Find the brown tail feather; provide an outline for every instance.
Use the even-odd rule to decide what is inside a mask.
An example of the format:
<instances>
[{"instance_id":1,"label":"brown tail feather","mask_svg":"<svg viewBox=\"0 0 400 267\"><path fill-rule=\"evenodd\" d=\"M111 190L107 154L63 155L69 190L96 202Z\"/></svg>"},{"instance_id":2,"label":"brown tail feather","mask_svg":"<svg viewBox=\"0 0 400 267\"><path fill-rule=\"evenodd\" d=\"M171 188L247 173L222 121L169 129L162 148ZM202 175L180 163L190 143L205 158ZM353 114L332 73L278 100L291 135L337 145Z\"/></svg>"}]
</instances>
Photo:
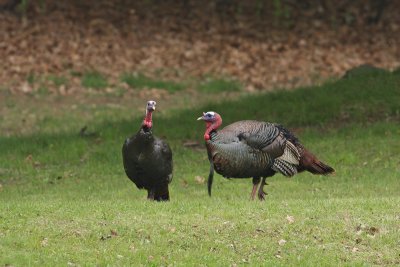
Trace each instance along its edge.
<instances>
[{"instance_id":1,"label":"brown tail feather","mask_svg":"<svg viewBox=\"0 0 400 267\"><path fill-rule=\"evenodd\" d=\"M326 175L335 172L335 170L331 167L327 165L319 160L311 153L305 149L304 149L303 153L301 157L300 162L299 171L303 171L306 170L314 174L319 174Z\"/></svg>"}]
</instances>

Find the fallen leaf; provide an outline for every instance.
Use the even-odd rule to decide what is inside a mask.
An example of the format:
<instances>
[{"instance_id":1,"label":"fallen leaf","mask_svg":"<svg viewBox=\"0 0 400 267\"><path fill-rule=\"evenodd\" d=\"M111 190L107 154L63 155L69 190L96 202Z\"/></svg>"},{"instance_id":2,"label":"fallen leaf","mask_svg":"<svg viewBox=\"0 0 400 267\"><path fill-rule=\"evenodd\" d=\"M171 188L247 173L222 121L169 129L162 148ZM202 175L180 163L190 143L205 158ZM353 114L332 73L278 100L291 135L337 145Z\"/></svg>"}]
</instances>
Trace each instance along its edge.
<instances>
[{"instance_id":1,"label":"fallen leaf","mask_svg":"<svg viewBox=\"0 0 400 267\"><path fill-rule=\"evenodd\" d=\"M48 245L48 238L43 238L43 240L41 242L41 246L44 247Z\"/></svg>"},{"instance_id":2,"label":"fallen leaf","mask_svg":"<svg viewBox=\"0 0 400 267\"><path fill-rule=\"evenodd\" d=\"M195 176L195 182L198 184L204 184L205 182L205 178L201 176Z\"/></svg>"},{"instance_id":3,"label":"fallen leaf","mask_svg":"<svg viewBox=\"0 0 400 267\"><path fill-rule=\"evenodd\" d=\"M368 234L372 236L377 235L375 234L379 233L379 229L375 227L370 227L368 230Z\"/></svg>"},{"instance_id":4,"label":"fallen leaf","mask_svg":"<svg viewBox=\"0 0 400 267\"><path fill-rule=\"evenodd\" d=\"M39 161L35 161L33 164L34 167L36 168L41 166L41 163Z\"/></svg>"},{"instance_id":5,"label":"fallen leaf","mask_svg":"<svg viewBox=\"0 0 400 267\"><path fill-rule=\"evenodd\" d=\"M182 180L181 183L184 188L187 188L188 186L188 182L186 180Z\"/></svg>"},{"instance_id":6,"label":"fallen leaf","mask_svg":"<svg viewBox=\"0 0 400 267\"><path fill-rule=\"evenodd\" d=\"M288 215L286 216L286 220L287 220L289 224L291 224L295 222L295 220L293 216Z\"/></svg>"},{"instance_id":7,"label":"fallen leaf","mask_svg":"<svg viewBox=\"0 0 400 267\"><path fill-rule=\"evenodd\" d=\"M24 93L28 93L32 92L33 89L32 88L29 84L28 82L24 82L21 87L21 91Z\"/></svg>"},{"instance_id":8,"label":"fallen leaf","mask_svg":"<svg viewBox=\"0 0 400 267\"><path fill-rule=\"evenodd\" d=\"M118 233L114 230L110 230L111 236L118 236Z\"/></svg>"},{"instance_id":9,"label":"fallen leaf","mask_svg":"<svg viewBox=\"0 0 400 267\"><path fill-rule=\"evenodd\" d=\"M65 96L67 93L66 86L65 85L61 85L58 89L58 90L60 94L61 95Z\"/></svg>"},{"instance_id":10,"label":"fallen leaf","mask_svg":"<svg viewBox=\"0 0 400 267\"><path fill-rule=\"evenodd\" d=\"M74 233L73 234L77 237L83 236L82 235L81 231L77 230L76 230L72 232Z\"/></svg>"},{"instance_id":11,"label":"fallen leaf","mask_svg":"<svg viewBox=\"0 0 400 267\"><path fill-rule=\"evenodd\" d=\"M33 159L33 157L30 153L25 159L26 162L30 162L31 163Z\"/></svg>"}]
</instances>

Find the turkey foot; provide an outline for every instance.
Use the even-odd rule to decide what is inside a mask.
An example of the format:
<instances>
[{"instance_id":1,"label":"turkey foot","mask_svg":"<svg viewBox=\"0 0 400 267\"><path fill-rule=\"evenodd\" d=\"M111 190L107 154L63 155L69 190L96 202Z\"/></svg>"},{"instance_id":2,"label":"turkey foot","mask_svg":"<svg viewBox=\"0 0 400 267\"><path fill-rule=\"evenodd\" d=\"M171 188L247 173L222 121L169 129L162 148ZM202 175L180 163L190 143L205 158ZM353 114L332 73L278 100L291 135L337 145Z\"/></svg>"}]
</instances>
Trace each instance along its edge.
<instances>
[{"instance_id":1,"label":"turkey foot","mask_svg":"<svg viewBox=\"0 0 400 267\"><path fill-rule=\"evenodd\" d=\"M266 177L263 177L262 182L261 180L261 184L258 191L258 199L261 201L265 200L265 195L266 195L268 194L264 191L263 187L264 189L264 185L267 185L266 181L265 183Z\"/></svg>"}]
</instances>

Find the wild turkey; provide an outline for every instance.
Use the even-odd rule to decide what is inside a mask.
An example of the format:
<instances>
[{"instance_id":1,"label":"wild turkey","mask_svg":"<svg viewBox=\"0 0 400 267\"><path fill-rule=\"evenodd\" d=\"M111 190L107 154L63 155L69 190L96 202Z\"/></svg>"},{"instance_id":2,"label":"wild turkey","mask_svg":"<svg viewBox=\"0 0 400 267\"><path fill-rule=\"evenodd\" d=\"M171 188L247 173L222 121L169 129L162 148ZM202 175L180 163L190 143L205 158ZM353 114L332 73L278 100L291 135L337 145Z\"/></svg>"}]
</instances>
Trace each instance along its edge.
<instances>
[{"instance_id":1,"label":"wild turkey","mask_svg":"<svg viewBox=\"0 0 400 267\"><path fill-rule=\"evenodd\" d=\"M308 171L314 174L321 174L325 175L334 172L334 169L318 160L315 156L306 149L292 133L279 124L249 120L239 121L226 126L222 130L218 130L222 123L222 118L217 112L210 111L202 114L204 115L197 120L203 120L206 124L206 130L204 135L210 163L210 171L208 179L208 192L211 197L211 192L214 170L226 178L253 178L253 186L251 198L254 199L259 183L261 182L258 192L258 198L263 201L266 194L263 189L267 177L273 176L277 172L290 177L299 172Z\"/></svg>"},{"instance_id":2,"label":"wild turkey","mask_svg":"<svg viewBox=\"0 0 400 267\"><path fill-rule=\"evenodd\" d=\"M147 198L150 200L162 201L169 200L169 194L168 185L172 179L173 162L172 161L172 153L168 144L164 141L156 137L152 133L152 113L155 109L156 103L155 101L147 101L146 114L140 129L136 134L126 140L122 148L123 163L126 174L133 183L140 189L145 188L148 192Z\"/></svg>"}]
</instances>

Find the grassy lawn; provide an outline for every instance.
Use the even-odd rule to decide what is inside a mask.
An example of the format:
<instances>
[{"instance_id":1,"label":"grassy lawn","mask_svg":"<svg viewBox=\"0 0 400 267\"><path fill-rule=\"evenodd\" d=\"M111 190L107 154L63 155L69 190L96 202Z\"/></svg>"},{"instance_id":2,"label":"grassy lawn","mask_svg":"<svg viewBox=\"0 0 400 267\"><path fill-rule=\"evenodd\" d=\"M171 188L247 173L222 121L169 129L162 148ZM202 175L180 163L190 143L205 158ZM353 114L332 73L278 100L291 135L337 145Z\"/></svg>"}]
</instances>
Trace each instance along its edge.
<instances>
[{"instance_id":1,"label":"grassy lawn","mask_svg":"<svg viewBox=\"0 0 400 267\"><path fill-rule=\"evenodd\" d=\"M218 98L223 93L207 96L216 100L203 106L186 108L181 105L164 106L157 98L159 107L154 115L154 133L167 139L174 151L174 178L170 187L171 201L167 203L154 203L146 201L146 192L137 190L125 175L122 167L121 146L126 137L136 132L143 116L142 108L134 107L135 112L126 112L131 108L127 101L120 110L108 105L86 106L78 103L75 111L59 113L47 109L39 110L41 103L37 102L39 119L35 125L34 130L25 134L19 121L8 127L21 128L22 133L0 138L0 266L77 266L81 265L141 266L213 266L262 265L281 266L318 265L329 266L396 265L400 264L400 123L400 74L379 74L359 77L328 83L323 86L238 97L224 101ZM303 173L290 179L277 175L269 179L266 189L268 195L265 202L249 201L252 183L250 179L228 180L216 175L212 198L208 197L205 184L196 176L207 177L209 167L202 139L205 124L196 121L201 111L217 110L223 116L224 125L240 119L256 119L281 123L296 132L304 144L324 161L336 169L336 175L324 177ZM79 136L77 125L89 124L94 136ZM201 146L193 148L184 146L185 141L197 141ZM96 114L92 116L80 116L79 112Z\"/></svg>"}]
</instances>

